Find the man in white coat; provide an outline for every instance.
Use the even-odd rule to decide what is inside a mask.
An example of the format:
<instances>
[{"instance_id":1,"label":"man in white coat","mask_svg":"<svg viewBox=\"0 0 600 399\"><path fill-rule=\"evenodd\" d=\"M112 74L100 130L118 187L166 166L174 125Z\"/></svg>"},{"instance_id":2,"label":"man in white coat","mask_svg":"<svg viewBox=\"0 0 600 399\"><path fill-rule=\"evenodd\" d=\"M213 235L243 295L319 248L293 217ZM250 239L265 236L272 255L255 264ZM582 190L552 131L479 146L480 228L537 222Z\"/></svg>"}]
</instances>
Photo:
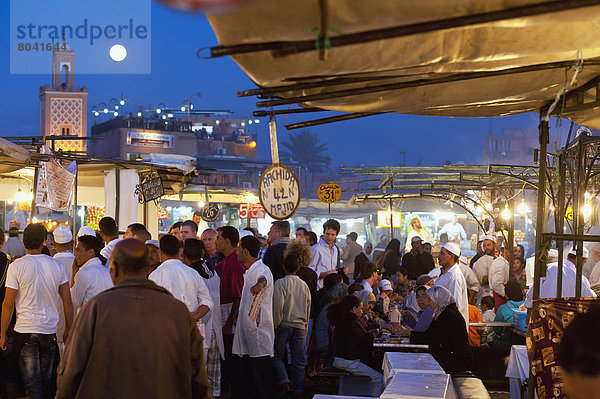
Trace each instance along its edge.
<instances>
[{"instance_id":1,"label":"man in white coat","mask_svg":"<svg viewBox=\"0 0 600 399\"><path fill-rule=\"evenodd\" d=\"M165 288L177 299L183 302L188 308L192 317L197 323L203 338L205 337L205 327L201 320L213 307L214 304L207 288L199 273L182 262L179 258L181 244L177 237L170 235L165 235L160 240L160 258L162 262L147 278ZM206 340L203 345L207 348Z\"/></svg>"},{"instance_id":2,"label":"man in white coat","mask_svg":"<svg viewBox=\"0 0 600 399\"><path fill-rule=\"evenodd\" d=\"M573 248L567 255L567 259L563 261L562 278L562 287L561 298L575 297L576 289L576 267L574 262L576 262L576 253ZM546 276L540 279L540 298L556 298L557 288L558 264L553 263L548 265ZM582 276L581 289L581 297L596 297L596 294L591 290L589 280L584 276ZM530 308L533 306L533 287L531 287L526 294L525 307ZM584 259L588 256L587 249L583 250Z\"/></svg>"},{"instance_id":3,"label":"man in white coat","mask_svg":"<svg viewBox=\"0 0 600 399\"><path fill-rule=\"evenodd\" d=\"M451 242L442 244L438 258L439 263L441 266L441 271L440 275L435 281L434 285L443 286L451 292L456 302L456 304L465 321L468 330L469 317L467 291L466 281L459 267L458 263L461 253L461 248L457 243Z\"/></svg>"},{"instance_id":4,"label":"man in white coat","mask_svg":"<svg viewBox=\"0 0 600 399\"><path fill-rule=\"evenodd\" d=\"M595 243L591 248L590 253L590 257L586 263L590 263L592 266L592 270L589 278L590 286L594 286L600 283L600 243Z\"/></svg>"},{"instance_id":5,"label":"man in white coat","mask_svg":"<svg viewBox=\"0 0 600 399\"><path fill-rule=\"evenodd\" d=\"M505 286L509 280L509 263L507 259L509 259L509 249L503 248L500 251L500 255L490 264L488 279L490 288L495 301L495 312L497 308L508 301L505 291Z\"/></svg>"},{"instance_id":6,"label":"man in white coat","mask_svg":"<svg viewBox=\"0 0 600 399\"><path fill-rule=\"evenodd\" d=\"M480 297L491 295L491 291L488 280L490 267L495 258L494 259L496 245L494 236L484 236L482 243L482 249L484 254L474 263L473 270L478 279L481 286Z\"/></svg>"},{"instance_id":7,"label":"man in white coat","mask_svg":"<svg viewBox=\"0 0 600 399\"><path fill-rule=\"evenodd\" d=\"M271 271L258 257L261 245L259 241L253 236L249 235L242 238L239 242L237 250L238 259L247 269L244 275L244 282L233 343L232 353L243 358L242 363L243 371L239 377L245 380L237 382L244 388L245 397L277 397L274 382L274 369L272 361L274 354L274 333L272 301L273 297L273 276Z\"/></svg>"}]
</instances>

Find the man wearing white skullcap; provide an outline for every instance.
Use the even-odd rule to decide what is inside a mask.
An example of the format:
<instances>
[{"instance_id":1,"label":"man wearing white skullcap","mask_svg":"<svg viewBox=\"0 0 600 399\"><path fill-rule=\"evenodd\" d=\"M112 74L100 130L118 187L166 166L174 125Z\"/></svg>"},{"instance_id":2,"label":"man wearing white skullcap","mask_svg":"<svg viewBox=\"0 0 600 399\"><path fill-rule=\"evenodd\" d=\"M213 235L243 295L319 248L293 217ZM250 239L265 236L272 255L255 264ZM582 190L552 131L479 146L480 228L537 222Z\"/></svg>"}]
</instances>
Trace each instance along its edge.
<instances>
[{"instance_id":1,"label":"man wearing white skullcap","mask_svg":"<svg viewBox=\"0 0 600 399\"><path fill-rule=\"evenodd\" d=\"M576 253L573 247L567 255L566 260L563 261L562 276L562 283L561 298L575 297L576 289L576 268L575 263L577 259ZM540 279L540 298L557 298L557 292L558 263L556 262L548 265L546 276ZM581 297L596 297L596 294L591 290L590 283L586 277L582 275L581 288ZM533 285L527 293L524 305L528 308L531 308L533 304ZM583 256L584 264L589 255L587 250L583 247Z\"/></svg>"},{"instance_id":2,"label":"man wearing white skullcap","mask_svg":"<svg viewBox=\"0 0 600 399\"><path fill-rule=\"evenodd\" d=\"M88 226L82 226L79 230L77 236L78 237L80 237L86 235L96 236L96 234L95 230Z\"/></svg>"},{"instance_id":3,"label":"man wearing white skullcap","mask_svg":"<svg viewBox=\"0 0 600 399\"><path fill-rule=\"evenodd\" d=\"M590 257L586 263L592 264L592 269L591 273L589 277L589 281L592 286L596 285L600 283L600 242L594 244L591 248L590 253Z\"/></svg>"},{"instance_id":4,"label":"man wearing white skullcap","mask_svg":"<svg viewBox=\"0 0 600 399\"><path fill-rule=\"evenodd\" d=\"M489 269L495 258L495 251L496 245L494 236L484 236L481 244L484 254L473 264L473 270L477 277L481 286L480 297L491 295L491 290L489 286L488 275L489 277Z\"/></svg>"},{"instance_id":5,"label":"man wearing white skullcap","mask_svg":"<svg viewBox=\"0 0 600 399\"><path fill-rule=\"evenodd\" d=\"M466 326L468 330L469 319L467 287L465 278L459 267L458 263L461 253L461 248L457 243L451 242L442 244L438 258L439 263L441 266L441 274L435 281L435 286L443 286L451 292L456 302L458 309L465 320Z\"/></svg>"},{"instance_id":6,"label":"man wearing white skullcap","mask_svg":"<svg viewBox=\"0 0 600 399\"><path fill-rule=\"evenodd\" d=\"M68 227L60 225L53 231L54 243L57 253L52 257L63 265L70 284L72 277L72 268L75 257L73 253L73 236L71 231ZM57 332L56 336L60 354L62 357L64 345L63 335L65 327L65 321L62 301L59 296L58 308L59 312L59 322L57 328Z\"/></svg>"},{"instance_id":7,"label":"man wearing white skullcap","mask_svg":"<svg viewBox=\"0 0 600 399\"><path fill-rule=\"evenodd\" d=\"M527 282L526 283L527 287L531 287L533 284L534 275L535 261L535 252L531 257L526 260L526 264L525 269ZM547 264L556 263L558 260L558 250L553 248L548 250L547 260L546 262Z\"/></svg>"},{"instance_id":8,"label":"man wearing white skullcap","mask_svg":"<svg viewBox=\"0 0 600 399\"><path fill-rule=\"evenodd\" d=\"M509 250L504 247L500 249L500 255L491 263L489 270L488 279L490 288L495 301L495 311L497 311L498 307L504 304L508 301L505 291L505 286L509 280L509 264L508 260L510 256Z\"/></svg>"}]
</instances>

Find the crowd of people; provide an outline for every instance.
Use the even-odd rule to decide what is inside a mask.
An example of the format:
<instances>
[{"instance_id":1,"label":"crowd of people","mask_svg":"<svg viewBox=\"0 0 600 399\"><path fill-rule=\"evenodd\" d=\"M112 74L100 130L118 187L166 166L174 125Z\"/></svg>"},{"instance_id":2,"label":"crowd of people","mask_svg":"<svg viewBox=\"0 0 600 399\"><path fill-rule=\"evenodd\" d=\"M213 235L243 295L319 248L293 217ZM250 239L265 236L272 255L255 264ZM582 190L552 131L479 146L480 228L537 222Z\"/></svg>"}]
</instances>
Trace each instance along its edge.
<instances>
[{"instance_id":1,"label":"crowd of people","mask_svg":"<svg viewBox=\"0 0 600 399\"><path fill-rule=\"evenodd\" d=\"M177 222L156 241L140 222L129 225L121 238L115 220L108 216L99 221L98 232L84 225L75 238L67 226L58 226L50 236L42 224L29 224L20 240L18 231L11 229L0 260L4 286L0 330L2 397L17 397L21 380L28 398L113 397L203 397L260 398L305 397L305 381L315 377L322 368L333 367L372 379L372 396L379 396L384 388L381 360L373 356L372 343L378 337L394 334L410 337L410 343L425 343L446 373L472 370L471 347L508 347L512 340L506 328L469 327L469 321L513 321L513 310L531 306L531 291L526 294L524 248L515 246L513 276L508 275L509 248L497 245L494 236L487 236L479 243L478 254L468 263L456 241L442 242L436 263L418 222L413 223L413 232L407 239L411 249L404 254L399 239L391 239L384 250L374 254L372 244L358 245L356 232L347 234L344 248L338 248L339 222L329 218L318 233L298 226L293 240L289 221L273 221L265 239L253 227L240 230L228 225L199 232L196 220ZM563 267L563 296L574 296L575 252L570 251ZM557 266L551 263L541 286L541 297L556 297ZM584 276L582 296L596 296Z\"/></svg>"}]
</instances>

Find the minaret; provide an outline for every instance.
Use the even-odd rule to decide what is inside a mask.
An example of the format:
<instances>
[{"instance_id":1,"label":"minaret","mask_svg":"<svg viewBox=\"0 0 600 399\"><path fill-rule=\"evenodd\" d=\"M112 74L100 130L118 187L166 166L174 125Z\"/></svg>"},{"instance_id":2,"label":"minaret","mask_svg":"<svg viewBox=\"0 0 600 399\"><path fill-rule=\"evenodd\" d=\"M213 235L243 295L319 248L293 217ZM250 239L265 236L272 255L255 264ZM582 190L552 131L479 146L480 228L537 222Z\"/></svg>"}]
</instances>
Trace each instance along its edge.
<instances>
[{"instance_id":1,"label":"minaret","mask_svg":"<svg viewBox=\"0 0 600 399\"><path fill-rule=\"evenodd\" d=\"M62 43L53 50L52 57L52 89L48 84L40 88L40 136L59 136L72 135L80 137L87 137L87 86L75 88L75 52L69 48L65 41L64 31ZM54 146L55 150L71 151L84 153L88 150L86 140L56 140ZM51 140L46 145L51 146Z\"/></svg>"}]
</instances>

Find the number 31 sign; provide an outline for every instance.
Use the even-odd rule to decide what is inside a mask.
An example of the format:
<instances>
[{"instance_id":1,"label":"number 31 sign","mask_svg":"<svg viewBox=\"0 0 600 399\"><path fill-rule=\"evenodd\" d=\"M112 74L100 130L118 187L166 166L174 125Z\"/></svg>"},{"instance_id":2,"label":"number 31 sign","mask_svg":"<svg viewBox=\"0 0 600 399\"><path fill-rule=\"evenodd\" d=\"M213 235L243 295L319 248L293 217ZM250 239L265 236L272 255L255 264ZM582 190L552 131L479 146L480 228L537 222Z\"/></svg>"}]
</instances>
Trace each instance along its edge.
<instances>
[{"instance_id":1,"label":"number 31 sign","mask_svg":"<svg viewBox=\"0 0 600 399\"><path fill-rule=\"evenodd\" d=\"M318 193L318 198L323 202L329 204L333 203L339 200L341 196L342 191L340 187L337 183L324 183L319 186Z\"/></svg>"}]
</instances>

